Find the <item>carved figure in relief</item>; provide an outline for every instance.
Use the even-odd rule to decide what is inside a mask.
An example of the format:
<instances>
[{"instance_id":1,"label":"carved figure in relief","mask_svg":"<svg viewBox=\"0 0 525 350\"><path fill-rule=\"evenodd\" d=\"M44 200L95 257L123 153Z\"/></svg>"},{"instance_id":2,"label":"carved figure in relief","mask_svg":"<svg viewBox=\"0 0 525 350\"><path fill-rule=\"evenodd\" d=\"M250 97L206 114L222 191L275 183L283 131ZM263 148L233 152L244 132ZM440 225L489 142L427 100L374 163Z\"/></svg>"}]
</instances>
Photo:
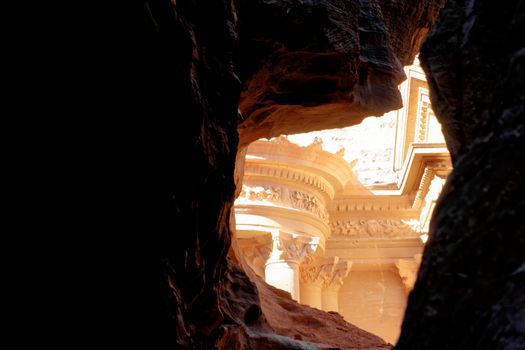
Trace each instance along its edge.
<instances>
[{"instance_id":1,"label":"carved figure in relief","mask_svg":"<svg viewBox=\"0 0 525 350\"><path fill-rule=\"evenodd\" d=\"M415 235L417 231L413 222L409 221L410 225L398 219L361 219L359 220L351 220L347 221L337 220L331 224L332 234L339 235L357 237L371 237L394 236L404 236Z\"/></svg>"},{"instance_id":2,"label":"carved figure in relief","mask_svg":"<svg viewBox=\"0 0 525 350\"><path fill-rule=\"evenodd\" d=\"M241 193L240 192L240 197L243 197L253 201L268 201L277 202L281 200L281 189L277 187L270 186L266 188L262 186L248 187L250 186L243 185Z\"/></svg>"}]
</instances>

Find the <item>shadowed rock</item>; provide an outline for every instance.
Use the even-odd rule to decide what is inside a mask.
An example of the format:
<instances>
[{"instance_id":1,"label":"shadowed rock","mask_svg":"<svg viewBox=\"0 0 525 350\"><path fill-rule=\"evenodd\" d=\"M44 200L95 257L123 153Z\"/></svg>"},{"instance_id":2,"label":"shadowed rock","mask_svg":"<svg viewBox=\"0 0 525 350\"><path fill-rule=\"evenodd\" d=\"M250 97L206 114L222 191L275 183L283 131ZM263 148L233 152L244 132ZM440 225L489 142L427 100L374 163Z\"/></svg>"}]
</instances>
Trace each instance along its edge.
<instances>
[{"instance_id":1,"label":"shadowed rock","mask_svg":"<svg viewBox=\"0 0 525 350\"><path fill-rule=\"evenodd\" d=\"M525 225L523 218L525 211L525 107L525 42L518 39L525 30L525 6L524 2L462 1L448 1L439 21L422 48L420 58L428 78L434 110L442 125L454 163L454 170L448 179L435 210L417 281L409 299L400 339L395 349L521 349L525 347L525 276L523 266L525 259Z\"/></svg>"},{"instance_id":2,"label":"shadowed rock","mask_svg":"<svg viewBox=\"0 0 525 350\"><path fill-rule=\"evenodd\" d=\"M371 114L378 115L400 106L400 96L396 86L404 77L402 66L412 60L424 35L435 20L443 0L413 0L382 2L376 0L268 1L232 1L146 0L145 4L144 41L144 94L139 97L149 103L147 119L140 127L140 134L148 138L134 154L133 161L139 168L148 169L148 173L134 185L134 193L144 193L137 217L144 221L148 243L147 284L152 286L151 302L158 314L147 320L154 330L156 341L169 347L192 348L222 347L227 348L257 347L253 344L280 344L281 348L294 348L293 340L267 335L283 333L283 327L274 327L265 320L265 308L260 306L256 288L244 273L227 257L232 235L230 216L235 192L234 171L240 139L241 149L253 139L291 132L352 125ZM337 336L350 342L359 340L362 334L354 328L347 338L348 326L325 337L307 338L325 344ZM369 344L386 345L381 339L372 336ZM181 130L178 120L184 120L186 126ZM293 312L301 313L301 307L296 305ZM335 323L340 325L344 323L339 317Z\"/></svg>"}]
</instances>

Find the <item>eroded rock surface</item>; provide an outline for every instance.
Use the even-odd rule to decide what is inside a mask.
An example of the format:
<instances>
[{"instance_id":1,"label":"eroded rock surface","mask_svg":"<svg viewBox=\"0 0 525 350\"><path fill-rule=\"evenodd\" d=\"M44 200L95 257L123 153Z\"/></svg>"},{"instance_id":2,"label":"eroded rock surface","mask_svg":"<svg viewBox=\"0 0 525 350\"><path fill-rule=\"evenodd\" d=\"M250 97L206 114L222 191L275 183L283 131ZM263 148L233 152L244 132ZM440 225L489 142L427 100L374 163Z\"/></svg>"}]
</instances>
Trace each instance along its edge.
<instances>
[{"instance_id":1,"label":"eroded rock surface","mask_svg":"<svg viewBox=\"0 0 525 350\"><path fill-rule=\"evenodd\" d=\"M525 223L523 219L525 212L525 106L525 43L521 34L525 32L525 3L521 1L495 2L486 0L468 1L450 0L447 4L438 23L421 50L420 58L428 78L434 110L442 125L454 163L454 170L449 177L435 211L417 282L409 298L401 336L395 349L525 349Z\"/></svg>"},{"instance_id":2,"label":"eroded rock surface","mask_svg":"<svg viewBox=\"0 0 525 350\"><path fill-rule=\"evenodd\" d=\"M131 160L138 168L147 169L147 175L134 185L135 193L144 191L138 214L143 222L148 241L145 279L141 281L152 288L145 304L151 303L158 313L142 320L154 329L151 341L172 348L200 349L216 346L220 348L301 348L301 340L286 337L308 332L299 323L294 331L272 322L272 316L264 317L254 285L242 271L226 257L231 241L230 216L234 198L234 170L239 141L238 122L242 146L259 137L355 124L369 114L380 114L401 105L396 85L403 79L402 66L412 59L423 36L435 19L443 0L396 0L385 5L378 0L266 1L232 1L146 0L145 4L143 78L144 94L139 97L148 104L148 121L136 128L142 136L130 135L139 145ZM339 316L322 316L320 311L316 316L335 326L330 337L348 340L364 339L370 348L386 346L382 340L345 324ZM301 307L295 304L288 316L303 313ZM330 339L304 335L306 341L324 341ZM184 130L180 128L179 120L185 120Z\"/></svg>"},{"instance_id":3,"label":"eroded rock surface","mask_svg":"<svg viewBox=\"0 0 525 350\"><path fill-rule=\"evenodd\" d=\"M312 2L290 1L240 1L239 8L241 39L241 76L245 85L241 96L240 109L242 114L239 126L241 147L257 138L346 126L359 123L366 116L383 114L388 111L402 107L397 85L406 78L401 66L411 63L424 37L435 20L443 1L431 1L320 1ZM260 22L254 18L264 18Z\"/></svg>"}]
</instances>

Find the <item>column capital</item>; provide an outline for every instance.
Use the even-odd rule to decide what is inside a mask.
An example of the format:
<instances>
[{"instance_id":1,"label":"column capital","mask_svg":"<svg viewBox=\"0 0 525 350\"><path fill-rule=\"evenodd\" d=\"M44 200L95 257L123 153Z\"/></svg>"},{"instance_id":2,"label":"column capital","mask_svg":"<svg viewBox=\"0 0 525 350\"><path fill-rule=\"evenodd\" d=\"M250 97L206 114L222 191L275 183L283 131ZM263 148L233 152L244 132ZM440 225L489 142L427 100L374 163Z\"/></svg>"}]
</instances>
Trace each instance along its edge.
<instances>
[{"instance_id":1,"label":"column capital","mask_svg":"<svg viewBox=\"0 0 525 350\"><path fill-rule=\"evenodd\" d=\"M321 284L322 288L327 290L338 291L343 284L345 279L348 275L350 271L352 265L352 261L336 261L333 265L331 274L325 276Z\"/></svg>"},{"instance_id":2,"label":"column capital","mask_svg":"<svg viewBox=\"0 0 525 350\"><path fill-rule=\"evenodd\" d=\"M324 289L327 289L336 291L342 286L344 279L347 277L353 262L349 261L341 261L339 257L335 256L326 258L316 264L309 264L301 267L301 281L304 283L317 284Z\"/></svg>"},{"instance_id":3,"label":"column capital","mask_svg":"<svg viewBox=\"0 0 525 350\"><path fill-rule=\"evenodd\" d=\"M295 262L299 264L313 262L313 257L319 246L320 242L320 238L303 235L287 233L285 232L279 231L277 232L272 232L272 252L270 257L270 261L279 261L286 260Z\"/></svg>"},{"instance_id":4,"label":"column capital","mask_svg":"<svg viewBox=\"0 0 525 350\"><path fill-rule=\"evenodd\" d=\"M245 259L247 260L248 264L254 268L257 274L264 278L264 267L271 254L272 250L272 239L269 233L265 235L246 238L237 238L237 241Z\"/></svg>"}]
</instances>

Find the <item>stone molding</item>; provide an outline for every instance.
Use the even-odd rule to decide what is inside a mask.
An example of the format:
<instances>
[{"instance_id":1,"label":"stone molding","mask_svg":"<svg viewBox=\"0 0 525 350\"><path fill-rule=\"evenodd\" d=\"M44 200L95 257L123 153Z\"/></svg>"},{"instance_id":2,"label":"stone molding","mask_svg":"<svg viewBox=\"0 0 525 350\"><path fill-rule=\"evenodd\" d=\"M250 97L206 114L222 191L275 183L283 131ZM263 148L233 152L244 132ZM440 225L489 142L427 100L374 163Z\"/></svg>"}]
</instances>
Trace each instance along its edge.
<instances>
[{"instance_id":1,"label":"stone molding","mask_svg":"<svg viewBox=\"0 0 525 350\"><path fill-rule=\"evenodd\" d=\"M250 265L260 268L264 268L265 264L269 258L272 252L272 240L270 234L263 236L257 236L249 238L238 238L237 240L245 258L247 259Z\"/></svg>"},{"instance_id":2,"label":"stone molding","mask_svg":"<svg viewBox=\"0 0 525 350\"><path fill-rule=\"evenodd\" d=\"M431 106L428 89L424 88L419 88L418 97L418 110L417 115L415 137L414 142L426 142L428 135L428 124L431 117L434 113Z\"/></svg>"},{"instance_id":3,"label":"stone molding","mask_svg":"<svg viewBox=\"0 0 525 350\"><path fill-rule=\"evenodd\" d=\"M338 199L334 200L331 211L343 214L349 212L374 212L379 211L383 212L388 211L404 211L412 209L410 201L406 198L399 197L394 199L392 198L387 199L375 198L372 196L367 197L357 198L346 199L348 200Z\"/></svg>"}]
</instances>

